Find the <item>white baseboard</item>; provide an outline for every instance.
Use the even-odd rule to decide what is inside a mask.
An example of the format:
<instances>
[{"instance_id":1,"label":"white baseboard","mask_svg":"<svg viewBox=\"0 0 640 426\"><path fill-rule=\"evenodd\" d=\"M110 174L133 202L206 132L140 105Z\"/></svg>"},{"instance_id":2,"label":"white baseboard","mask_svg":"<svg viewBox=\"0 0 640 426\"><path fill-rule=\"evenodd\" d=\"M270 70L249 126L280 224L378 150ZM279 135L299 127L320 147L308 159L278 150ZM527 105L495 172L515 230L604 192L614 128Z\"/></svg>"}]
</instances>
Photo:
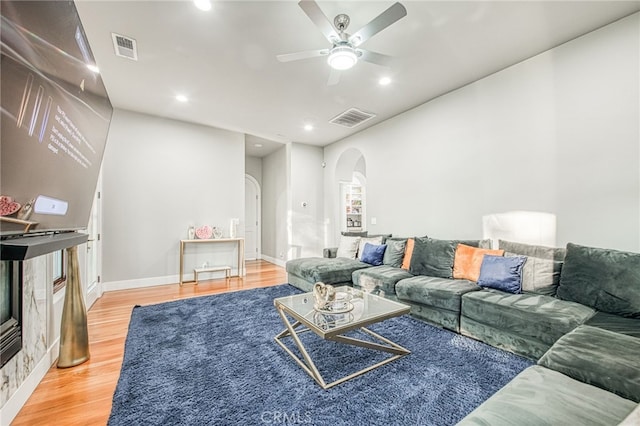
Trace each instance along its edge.
<instances>
[{"instance_id":1,"label":"white baseboard","mask_svg":"<svg viewBox=\"0 0 640 426\"><path fill-rule=\"evenodd\" d=\"M156 277L128 280L104 282L102 285L103 292L140 288L164 285L175 284L179 283L179 275L170 275L168 276ZM224 272L213 272L209 273L201 273L199 277L199 281L215 279L224 279L225 275ZM188 280L193 280L193 274L187 274L183 277ZM237 275L238 271L232 268L231 272L231 276Z\"/></svg>"},{"instance_id":2,"label":"white baseboard","mask_svg":"<svg viewBox=\"0 0 640 426\"><path fill-rule=\"evenodd\" d=\"M29 375L22 383L16 391L6 402L0 409L0 426L9 426L14 419L45 376L49 369L57 359L59 351L59 339L57 339L48 350Z\"/></svg>"},{"instance_id":3,"label":"white baseboard","mask_svg":"<svg viewBox=\"0 0 640 426\"><path fill-rule=\"evenodd\" d=\"M275 264L279 266L284 267L286 266L286 261L279 259L273 258L262 253L261 258L264 260L271 263Z\"/></svg>"},{"instance_id":4,"label":"white baseboard","mask_svg":"<svg viewBox=\"0 0 640 426\"><path fill-rule=\"evenodd\" d=\"M171 275L169 276L157 277L128 280L104 282L103 285L103 291L105 292L129 289L156 286L162 285L175 284L179 282L179 275Z\"/></svg>"}]
</instances>

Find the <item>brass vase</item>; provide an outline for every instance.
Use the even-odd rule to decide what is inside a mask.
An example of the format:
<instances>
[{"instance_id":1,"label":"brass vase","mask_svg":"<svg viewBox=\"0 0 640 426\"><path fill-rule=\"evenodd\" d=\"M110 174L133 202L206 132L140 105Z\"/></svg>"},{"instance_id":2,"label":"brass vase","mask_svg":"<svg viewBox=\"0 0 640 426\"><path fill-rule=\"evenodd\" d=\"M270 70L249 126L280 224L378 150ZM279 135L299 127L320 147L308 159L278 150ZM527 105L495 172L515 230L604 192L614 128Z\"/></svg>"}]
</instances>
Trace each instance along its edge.
<instances>
[{"instance_id":1,"label":"brass vase","mask_svg":"<svg viewBox=\"0 0 640 426\"><path fill-rule=\"evenodd\" d=\"M67 253L67 282L61 322L61 331L59 355L57 365L58 368L63 368L72 367L81 364L90 359L87 319L86 310L83 295L78 260L77 245L66 249Z\"/></svg>"}]
</instances>

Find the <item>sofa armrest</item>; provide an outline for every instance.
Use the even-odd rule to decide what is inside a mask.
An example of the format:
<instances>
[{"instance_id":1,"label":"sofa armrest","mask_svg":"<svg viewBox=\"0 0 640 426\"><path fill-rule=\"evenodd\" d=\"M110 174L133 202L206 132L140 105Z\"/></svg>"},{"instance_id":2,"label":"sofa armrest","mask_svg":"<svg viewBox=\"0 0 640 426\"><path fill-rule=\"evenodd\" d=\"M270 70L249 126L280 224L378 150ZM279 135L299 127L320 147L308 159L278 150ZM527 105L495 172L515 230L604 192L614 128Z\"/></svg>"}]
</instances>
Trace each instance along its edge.
<instances>
[{"instance_id":1,"label":"sofa armrest","mask_svg":"<svg viewBox=\"0 0 640 426\"><path fill-rule=\"evenodd\" d=\"M330 248L325 248L323 251L323 257L326 258L336 258L338 249L337 247L334 247Z\"/></svg>"}]
</instances>

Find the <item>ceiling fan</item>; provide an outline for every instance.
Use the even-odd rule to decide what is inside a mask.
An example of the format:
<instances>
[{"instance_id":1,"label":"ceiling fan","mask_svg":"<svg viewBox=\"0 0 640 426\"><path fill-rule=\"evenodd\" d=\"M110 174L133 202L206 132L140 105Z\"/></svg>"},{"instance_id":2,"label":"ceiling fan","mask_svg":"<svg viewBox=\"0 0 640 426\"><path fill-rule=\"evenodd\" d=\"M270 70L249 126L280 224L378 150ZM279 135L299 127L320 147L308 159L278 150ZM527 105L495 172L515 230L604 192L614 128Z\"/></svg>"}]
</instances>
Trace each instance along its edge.
<instances>
[{"instance_id":1,"label":"ceiling fan","mask_svg":"<svg viewBox=\"0 0 640 426\"><path fill-rule=\"evenodd\" d=\"M359 46L370 38L405 16L407 12L404 6L398 2L394 4L362 28L351 35L346 30L350 22L349 16L345 14L338 14L333 21L333 25L314 0L302 0L298 4L310 19L316 25L331 44L332 48L305 51L294 53L277 55L277 59L281 62L286 62L322 56L328 56L327 61L333 70L346 70L354 66L359 59L383 66L389 66L391 57L359 48ZM336 84L339 74L331 72L329 84Z\"/></svg>"}]
</instances>

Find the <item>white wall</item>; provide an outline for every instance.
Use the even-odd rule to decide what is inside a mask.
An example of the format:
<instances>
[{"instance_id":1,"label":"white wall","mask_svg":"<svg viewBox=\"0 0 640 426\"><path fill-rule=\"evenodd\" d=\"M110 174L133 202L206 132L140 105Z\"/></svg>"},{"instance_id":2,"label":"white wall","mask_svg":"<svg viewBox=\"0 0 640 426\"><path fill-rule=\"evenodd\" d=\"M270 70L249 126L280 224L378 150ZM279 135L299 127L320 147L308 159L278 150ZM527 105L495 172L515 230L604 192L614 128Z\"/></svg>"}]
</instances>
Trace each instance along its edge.
<instances>
[{"instance_id":1,"label":"white wall","mask_svg":"<svg viewBox=\"0 0 640 426\"><path fill-rule=\"evenodd\" d=\"M263 180L262 191L263 198L262 205L262 254L265 259L281 264L285 261L288 250L288 244L289 226L288 222L289 186L288 145L283 147L263 158L263 165L262 176Z\"/></svg>"},{"instance_id":2,"label":"white wall","mask_svg":"<svg viewBox=\"0 0 640 426\"><path fill-rule=\"evenodd\" d=\"M245 156L245 173L248 174L256 179L262 188L262 158L250 156Z\"/></svg>"},{"instance_id":3,"label":"white wall","mask_svg":"<svg viewBox=\"0 0 640 426\"><path fill-rule=\"evenodd\" d=\"M179 240L187 237L188 225L207 225L222 227L227 237L230 218L244 218L244 134L116 109L113 116L103 163L103 277L106 289L134 286L144 283L162 284L176 281L179 265ZM234 246L216 248L220 252L211 254L221 264L235 265ZM186 267L192 270L196 263L209 259L208 255L195 256ZM242 223L238 229L245 229Z\"/></svg>"},{"instance_id":4,"label":"white wall","mask_svg":"<svg viewBox=\"0 0 640 426\"><path fill-rule=\"evenodd\" d=\"M636 251L640 251L640 68L640 14L635 14L418 107L325 148L325 216L329 224L329 240L336 240L339 230L335 220L339 206L335 173L336 163L342 151L357 147L364 155L367 166L367 217L377 217L377 225L367 224L370 232L392 232L397 235L427 235L444 238L478 238L482 236L481 219L484 214L516 210L548 211L557 215L557 246L568 242ZM403 84L401 75L395 84Z\"/></svg>"},{"instance_id":5,"label":"white wall","mask_svg":"<svg viewBox=\"0 0 640 426\"><path fill-rule=\"evenodd\" d=\"M323 218L324 205L323 200L323 151L321 147L307 145L299 143L291 143L291 182L291 215L292 231L290 243L289 259L301 257L322 256L322 251L324 239Z\"/></svg>"}]
</instances>

